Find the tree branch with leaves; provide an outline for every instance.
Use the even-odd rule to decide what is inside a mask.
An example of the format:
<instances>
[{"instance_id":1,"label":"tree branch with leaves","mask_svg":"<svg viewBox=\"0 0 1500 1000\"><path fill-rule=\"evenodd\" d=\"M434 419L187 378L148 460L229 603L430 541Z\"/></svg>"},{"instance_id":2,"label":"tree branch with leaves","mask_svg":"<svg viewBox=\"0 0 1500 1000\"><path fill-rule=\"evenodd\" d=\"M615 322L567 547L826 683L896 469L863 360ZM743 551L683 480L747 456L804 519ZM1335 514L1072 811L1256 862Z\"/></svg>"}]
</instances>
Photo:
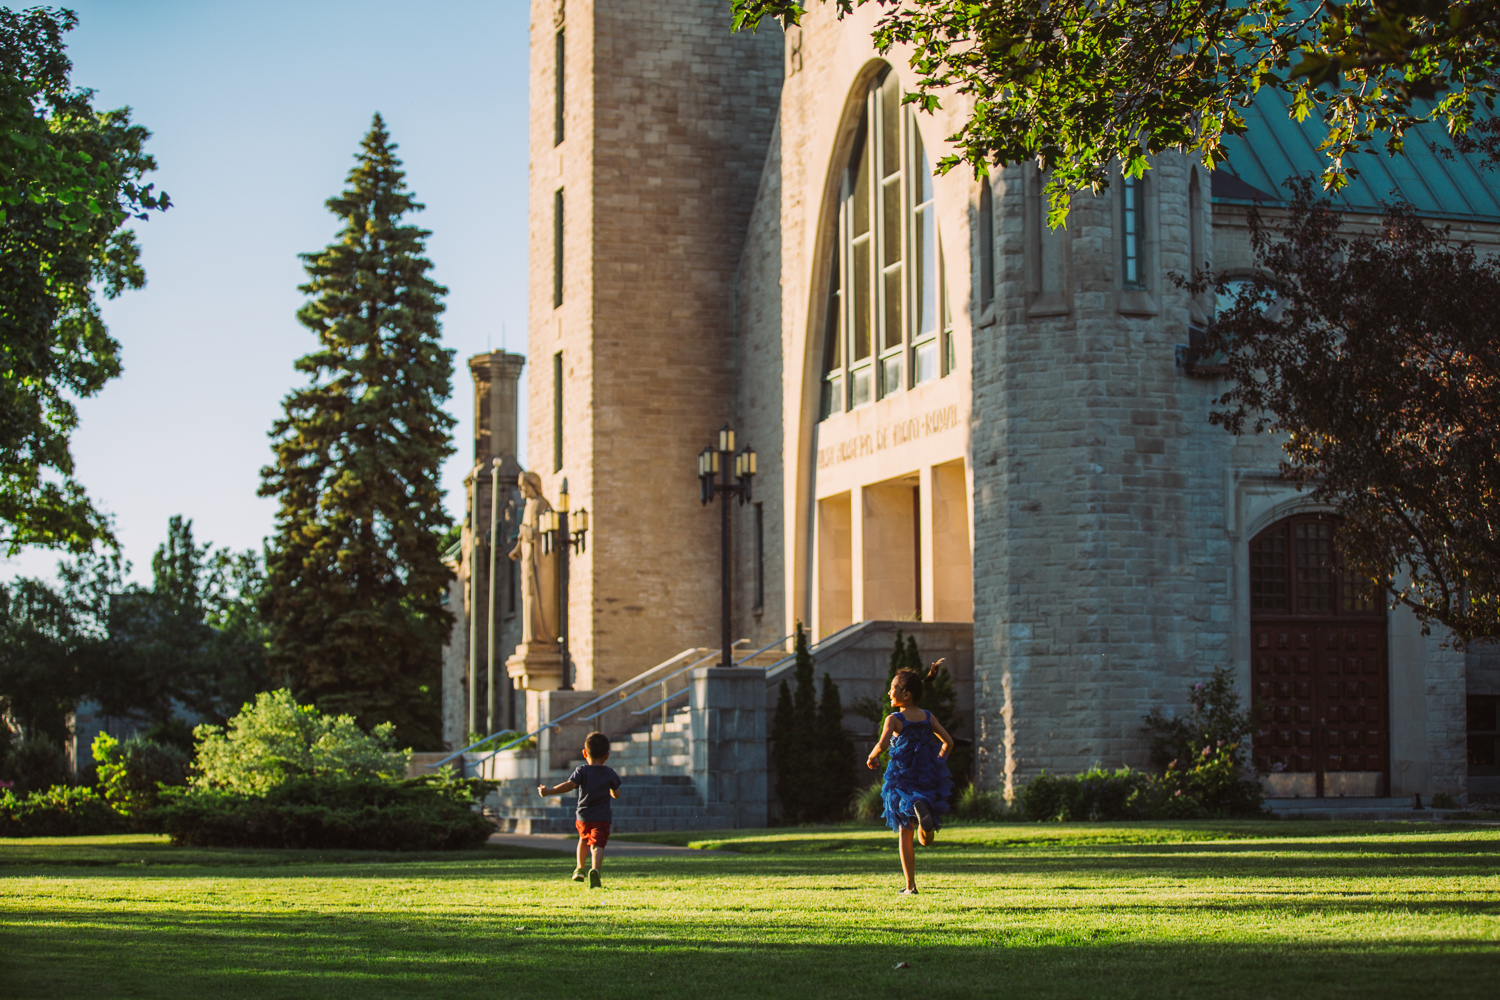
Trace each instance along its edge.
<instances>
[{"instance_id":1,"label":"tree branch with leaves","mask_svg":"<svg viewBox=\"0 0 1500 1000\"><path fill-rule=\"evenodd\" d=\"M110 336L101 317L95 286L108 298L145 285L139 247L128 223L169 207L170 199L142 180L157 165L142 149L151 133L132 122L129 108L103 112L92 107L92 90L73 88L62 36L78 22L71 11L35 8L21 12L0 9L0 550L11 556L30 544L84 553L96 542L114 543L109 523L76 480L68 441L78 422L75 400L92 396L121 372L118 343Z\"/></svg>"},{"instance_id":2,"label":"tree branch with leaves","mask_svg":"<svg viewBox=\"0 0 1500 1000\"><path fill-rule=\"evenodd\" d=\"M872 39L882 54L910 45L911 101L931 111L947 96L960 96L972 103L968 116L949 140L957 150L938 163L940 173L967 162L981 175L993 167L1033 161L1049 172L1050 221L1061 223L1073 192L1106 188L1113 170L1139 177L1149 166L1148 156L1172 150L1199 156L1212 168L1229 155L1224 139L1246 131L1245 111L1264 88L1285 93L1295 119L1316 116L1324 125L1325 186L1336 190L1358 171L1356 152L1377 147L1399 155L1408 131L1435 122L1462 148L1490 148L1470 134L1493 108L1500 57L1500 0L1448 3L1425 0L1356 0L1346 4L1257 0L835 0L840 18L869 2L881 8ZM732 0L735 29L753 29L767 17L798 25L808 9L800 0Z\"/></svg>"},{"instance_id":3,"label":"tree branch with leaves","mask_svg":"<svg viewBox=\"0 0 1500 1000\"><path fill-rule=\"evenodd\" d=\"M1412 609L1424 623L1448 626L1459 642L1500 637L1500 261L1453 241L1450 230L1427 224L1406 204L1391 207L1375 232L1346 234L1347 220L1304 179L1293 184L1295 199L1272 219L1252 210L1249 217L1257 275L1240 283L1207 334L1204 350L1222 353L1229 385L1209 418L1233 433L1276 432L1284 435L1282 475L1345 518L1337 539L1344 565L1369 587ZM1232 292L1228 281L1209 275L1189 284L1194 291Z\"/></svg>"}]
</instances>

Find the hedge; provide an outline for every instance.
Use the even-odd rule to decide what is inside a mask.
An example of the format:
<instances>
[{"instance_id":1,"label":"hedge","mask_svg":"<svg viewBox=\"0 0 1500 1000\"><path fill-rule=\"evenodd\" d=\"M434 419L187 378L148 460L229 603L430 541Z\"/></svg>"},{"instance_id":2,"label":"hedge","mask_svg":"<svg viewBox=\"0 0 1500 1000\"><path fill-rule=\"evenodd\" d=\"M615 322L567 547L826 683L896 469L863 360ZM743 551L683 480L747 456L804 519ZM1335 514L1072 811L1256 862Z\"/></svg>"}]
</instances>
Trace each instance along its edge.
<instances>
[{"instance_id":1,"label":"hedge","mask_svg":"<svg viewBox=\"0 0 1500 1000\"><path fill-rule=\"evenodd\" d=\"M165 804L153 811L153 818L177 845L280 848L318 848L420 851L475 849L496 831L494 825L474 810L474 802L491 787L487 782L428 776L396 781L329 778L296 778L256 796L203 788L162 790Z\"/></svg>"},{"instance_id":2,"label":"hedge","mask_svg":"<svg viewBox=\"0 0 1500 1000\"><path fill-rule=\"evenodd\" d=\"M92 835L122 832L128 828L128 821L118 813L93 788L56 785L18 797L8 790L0 794L0 837L26 837Z\"/></svg>"}]
</instances>

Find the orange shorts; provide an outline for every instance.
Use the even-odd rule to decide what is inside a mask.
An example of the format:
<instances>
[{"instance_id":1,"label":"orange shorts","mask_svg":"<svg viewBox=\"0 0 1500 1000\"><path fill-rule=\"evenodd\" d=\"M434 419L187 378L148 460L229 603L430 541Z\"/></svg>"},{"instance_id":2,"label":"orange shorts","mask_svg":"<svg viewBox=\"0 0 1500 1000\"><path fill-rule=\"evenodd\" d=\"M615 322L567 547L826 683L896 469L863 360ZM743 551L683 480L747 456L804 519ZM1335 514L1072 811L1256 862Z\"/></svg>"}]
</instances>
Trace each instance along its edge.
<instances>
[{"instance_id":1,"label":"orange shorts","mask_svg":"<svg viewBox=\"0 0 1500 1000\"><path fill-rule=\"evenodd\" d=\"M580 839L593 848L604 849L607 845L611 824L607 822L588 822L581 820L575 820L575 825Z\"/></svg>"}]
</instances>

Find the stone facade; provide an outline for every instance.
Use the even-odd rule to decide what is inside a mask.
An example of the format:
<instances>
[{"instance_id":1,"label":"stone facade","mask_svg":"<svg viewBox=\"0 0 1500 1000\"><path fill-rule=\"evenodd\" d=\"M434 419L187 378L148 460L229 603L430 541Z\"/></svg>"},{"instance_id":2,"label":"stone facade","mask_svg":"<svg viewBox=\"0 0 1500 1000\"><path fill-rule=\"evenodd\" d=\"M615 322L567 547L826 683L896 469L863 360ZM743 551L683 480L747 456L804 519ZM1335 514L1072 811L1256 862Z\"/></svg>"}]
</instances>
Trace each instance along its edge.
<instances>
[{"instance_id":1,"label":"stone facade","mask_svg":"<svg viewBox=\"0 0 1500 1000\"><path fill-rule=\"evenodd\" d=\"M1141 281L1126 286L1121 191L1076 198L1065 230L1046 230L1034 167L1004 168L983 184L964 168L931 179L943 288L952 319L943 374L831 416L819 408L847 163L868 138L860 125L872 81L905 74L910 53L873 51L874 5L839 20L832 5L812 5L801 27L731 36L727 8L712 0L536 2L532 6L530 452L551 496L567 476L575 503L594 513L588 552L573 563L570 631L580 687L601 691L688 647L710 645L718 634L718 512L698 505L693 456L726 421L760 454L752 505L734 508L734 637L774 645L800 620L820 639L860 620L972 623L972 727L980 785L1011 793L1037 772L1148 763L1140 720L1152 707L1185 707L1188 684L1224 664L1250 689L1249 541L1276 521L1313 508L1278 478L1279 442L1269 437L1233 437L1207 423L1220 382L1183 369L1177 351L1212 311L1169 280L1199 262L1226 271L1251 265L1243 204L1214 196L1212 175L1180 155L1156 157L1141 192L1143 235L1134 257ZM1464 792L1464 661L1396 612L1389 617L1389 794ZM903 119L901 142L938 162L967 107L955 97L937 112ZM557 142L557 30L567 56L563 138ZM560 303L553 254L559 230L563 247ZM994 262L992 302L979 267Z\"/></svg>"},{"instance_id":2,"label":"stone facade","mask_svg":"<svg viewBox=\"0 0 1500 1000\"><path fill-rule=\"evenodd\" d=\"M730 35L728 8L715 0L668 0L664 3L535 0L532 6L530 409L529 452L551 498L566 476L575 507L589 508L593 524L588 550L572 561L569 634L579 687L604 689L709 636L717 619L717 605L702 598L718 588L718 520L699 508L695 478L696 454L732 415L734 276L775 116L782 53L776 34ZM556 142L556 31L565 31L565 128ZM555 218L559 190L563 207L562 302L554 294ZM554 366L561 354L561 455L554 439Z\"/></svg>"}]
</instances>

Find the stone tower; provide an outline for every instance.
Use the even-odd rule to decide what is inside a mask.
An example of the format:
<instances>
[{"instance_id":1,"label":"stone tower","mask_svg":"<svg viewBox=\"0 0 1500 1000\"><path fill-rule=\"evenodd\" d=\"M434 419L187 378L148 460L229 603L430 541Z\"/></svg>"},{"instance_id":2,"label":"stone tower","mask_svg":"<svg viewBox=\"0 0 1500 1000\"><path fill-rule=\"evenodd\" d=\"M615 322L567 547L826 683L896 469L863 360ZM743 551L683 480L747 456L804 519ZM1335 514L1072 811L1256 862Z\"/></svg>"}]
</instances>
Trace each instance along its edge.
<instances>
[{"instance_id":1,"label":"stone tower","mask_svg":"<svg viewBox=\"0 0 1500 1000\"><path fill-rule=\"evenodd\" d=\"M573 509L587 508L593 517L587 550L571 560L568 635L577 689L604 689L687 647L709 644L715 634L718 575L718 517L698 504L695 455L731 416L733 393L734 278L775 118L782 69L782 34L776 29L732 35L728 7L718 0L533 0L531 9L529 455L551 501L567 479Z\"/></svg>"},{"instance_id":2,"label":"stone tower","mask_svg":"<svg viewBox=\"0 0 1500 1000\"><path fill-rule=\"evenodd\" d=\"M504 518L515 492L520 467L517 459L519 378L527 359L521 355L494 351L469 358L474 394L474 464L465 480L465 513L460 541L445 556L456 575L450 585L448 606L455 616L454 630L444 651L443 736L448 749L462 748L470 731L506 728L517 723L522 713L506 676L504 661L516 644L519 632L512 565L507 557L510 528ZM491 601L491 519L496 510L500 514L494 564L494 597ZM496 681L492 697L488 680L492 631ZM493 502L495 484L499 489L498 509Z\"/></svg>"}]
</instances>

